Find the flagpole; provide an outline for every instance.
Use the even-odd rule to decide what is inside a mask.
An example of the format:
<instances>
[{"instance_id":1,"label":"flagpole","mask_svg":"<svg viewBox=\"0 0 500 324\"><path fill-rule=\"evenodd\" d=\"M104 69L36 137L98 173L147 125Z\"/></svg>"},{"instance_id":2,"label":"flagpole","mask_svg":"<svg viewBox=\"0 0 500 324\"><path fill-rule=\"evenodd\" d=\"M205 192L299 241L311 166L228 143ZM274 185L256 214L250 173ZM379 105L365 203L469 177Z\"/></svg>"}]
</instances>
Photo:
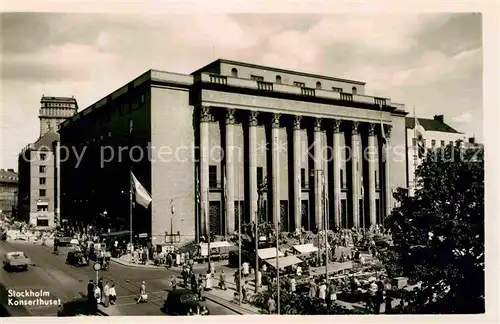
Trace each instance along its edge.
<instances>
[{"instance_id":1,"label":"flagpole","mask_svg":"<svg viewBox=\"0 0 500 324\"><path fill-rule=\"evenodd\" d=\"M328 252L329 254L328 245L328 231L329 227L327 215L327 209L328 205L327 205L326 184L326 179L324 171L322 174L323 176L323 189L324 209L324 221L325 237L324 241L325 245L325 267L326 283L328 286Z\"/></svg>"},{"instance_id":2,"label":"flagpole","mask_svg":"<svg viewBox=\"0 0 500 324\"><path fill-rule=\"evenodd\" d=\"M276 260L277 282L277 314L280 315L280 285L279 254L279 219L280 215L275 215L276 239ZM272 184L276 183L275 182L274 180L275 178L275 172L272 172L272 180L273 178ZM277 137L274 137L274 143L277 143ZM273 145L273 149L277 149L277 148ZM273 206L273 209L276 209L275 206ZM277 188L273 188L274 191ZM277 153L276 156L278 155ZM274 165L274 160L273 163Z\"/></svg>"},{"instance_id":3,"label":"flagpole","mask_svg":"<svg viewBox=\"0 0 500 324\"><path fill-rule=\"evenodd\" d=\"M195 237L197 247L199 243L199 238L200 224L199 220L200 208L200 198L199 200L200 195L199 176L199 169L197 166L195 169L196 180L195 178L196 186L196 200L195 217L195 221L196 227L195 225L196 230Z\"/></svg>"},{"instance_id":4,"label":"flagpole","mask_svg":"<svg viewBox=\"0 0 500 324\"><path fill-rule=\"evenodd\" d=\"M133 201L133 187L132 170L130 169L129 175L130 179L130 183L129 184L130 188L129 193L129 201L130 209L129 207L130 229L130 263L132 263L133 251Z\"/></svg>"},{"instance_id":5,"label":"flagpole","mask_svg":"<svg viewBox=\"0 0 500 324\"><path fill-rule=\"evenodd\" d=\"M238 215L237 213L238 221L238 241L239 263L239 274L238 272L239 278L238 292L239 296L239 304L241 307L242 299L242 288L241 275L242 259L241 254L242 250L241 233L241 223L240 202L240 187L239 182L240 184L239 173L239 163L238 164L236 169L237 193L238 197L237 204L237 209Z\"/></svg>"},{"instance_id":6,"label":"flagpole","mask_svg":"<svg viewBox=\"0 0 500 324\"><path fill-rule=\"evenodd\" d=\"M418 163L417 159L418 159L419 150L417 136L417 129L416 131L417 125L417 119L416 115L415 106L413 106L414 122L414 140L412 140L412 144L416 144L414 146L414 155L413 159L414 161L413 180L413 184L414 190L413 195L415 194L416 188L417 187L416 180L416 171Z\"/></svg>"}]
</instances>

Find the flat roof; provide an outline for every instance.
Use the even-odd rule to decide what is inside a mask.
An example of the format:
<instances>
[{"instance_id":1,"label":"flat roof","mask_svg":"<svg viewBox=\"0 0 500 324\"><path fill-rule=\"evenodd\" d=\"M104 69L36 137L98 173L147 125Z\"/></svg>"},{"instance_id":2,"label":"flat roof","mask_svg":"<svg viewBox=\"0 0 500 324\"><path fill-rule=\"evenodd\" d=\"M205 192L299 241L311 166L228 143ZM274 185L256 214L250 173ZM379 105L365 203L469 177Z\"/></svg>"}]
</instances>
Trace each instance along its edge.
<instances>
[{"instance_id":1,"label":"flat roof","mask_svg":"<svg viewBox=\"0 0 500 324\"><path fill-rule=\"evenodd\" d=\"M193 72L191 75L201 72L204 70L217 64L223 63L242 66L246 67L262 69L275 72L293 74L307 77L323 79L333 81L344 82L362 85L366 85L366 82L327 76L310 73L284 69L266 66L237 61L225 59L220 58Z\"/></svg>"}]
</instances>

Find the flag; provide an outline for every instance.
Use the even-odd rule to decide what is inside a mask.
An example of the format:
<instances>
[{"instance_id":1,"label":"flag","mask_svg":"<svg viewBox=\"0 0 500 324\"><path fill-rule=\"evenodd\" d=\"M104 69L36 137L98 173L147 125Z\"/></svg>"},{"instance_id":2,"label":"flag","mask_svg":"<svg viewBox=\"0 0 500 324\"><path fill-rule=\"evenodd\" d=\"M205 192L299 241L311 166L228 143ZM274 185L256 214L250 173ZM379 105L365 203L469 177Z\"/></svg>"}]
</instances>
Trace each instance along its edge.
<instances>
[{"instance_id":1,"label":"flag","mask_svg":"<svg viewBox=\"0 0 500 324\"><path fill-rule=\"evenodd\" d=\"M425 150L425 141L423 135L421 131L422 127L419 123L419 122L415 115L415 127L414 125L416 141L418 152L418 157L421 158L424 156Z\"/></svg>"},{"instance_id":2,"label":"flag","mask_svg":"<svg viewBox=\"0 0 500 324\"><path fill-rule=\"evenodd\" d=\"M137 179L133 173L132 171L131 173L132 183L135 196L135 201L139 204L145 208L149 208L148 207L152 200L151 196L148 192Z\"/></svg>"}]
</instances>

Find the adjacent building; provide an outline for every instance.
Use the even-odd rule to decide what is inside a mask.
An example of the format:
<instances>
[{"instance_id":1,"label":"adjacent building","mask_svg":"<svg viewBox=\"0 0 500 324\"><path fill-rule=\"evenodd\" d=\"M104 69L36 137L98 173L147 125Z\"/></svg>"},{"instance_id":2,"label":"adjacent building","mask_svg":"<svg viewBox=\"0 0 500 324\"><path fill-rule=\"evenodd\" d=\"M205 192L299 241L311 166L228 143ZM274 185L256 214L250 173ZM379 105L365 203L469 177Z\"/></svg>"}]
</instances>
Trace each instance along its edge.
<instances>
[{"instance_id":1,"label":"adjacent building","mask_svg":"<svg viewBox=\"0 0 500 324\"><path fill-rule=\"evenodd\" d=\"M279 220L282 231L292 231L302 227L307 230L340 227L365 227L382 222L394 205L392 193L395 188L407 186L407 159L396 159L397 151L386 148L405 147L406 114L405 105L365 94L365 82L336 78L220 59L188 75L150 70L62 123L60 130L62 147L74 149L77 153L61 163L62 216L77 225L94 224L99 228L130 229L130 170L151 194L152 202L147 209L137 205L132 208L132 228L136 236L147 236L153 244L163 243L173 232L181 243L210 232L223 236L237 230L238 218L243 223Z\"/></svg>"},{"instance_id":2,"label":"adjacent building","mask_svg":"<svg viewBox=\"0 0 500 324\"><path fill-rule=\"evenodd\" d=\"M415 122L415 117L406 117L406 144L407 176L408 182L407 187L409 190L409 195L413 195L417 187L417 180L415 175L415 171L422 161L423 157L428 149L433 149L444 148L449 144L454 143L459 140L464 142L475 141L472 139L467 139L465 135L445 123L444 115L435 115L433 119L417 118L418 123ZM421 148L419 154L419 143ZM415 124L418 126L415 128Z\"/></svg>"},{"instance_id":3,"label":"adjacent building","mask_svg":"<svg viewBox=\"0 0 500 324\"><path fill-rule=\"evenodd\" d=\"M3 214L7 216L14 216L17 212L17 202L18 180L18 174L12 169L6 169L8 170L0 169L0 214Z\"/></svg>"},{"instance_id":4,"label":"adjacent building","mask_svg":"<svg viewBox=\"0 0 500 324\"><path fill-rule=\"evenodd\" d=\"M60 220L59 185L60 177L58 165L59 139L58 129L61 122L77 113L78 107L75 98L61 97L48 97L42 96L39 114L40 122L40 135L36 142L27 145L20 153L18 157L19 179L18 202L18 218L39 229L45 229L52 228L58 225Z\"/></svg>"}]
</instances>

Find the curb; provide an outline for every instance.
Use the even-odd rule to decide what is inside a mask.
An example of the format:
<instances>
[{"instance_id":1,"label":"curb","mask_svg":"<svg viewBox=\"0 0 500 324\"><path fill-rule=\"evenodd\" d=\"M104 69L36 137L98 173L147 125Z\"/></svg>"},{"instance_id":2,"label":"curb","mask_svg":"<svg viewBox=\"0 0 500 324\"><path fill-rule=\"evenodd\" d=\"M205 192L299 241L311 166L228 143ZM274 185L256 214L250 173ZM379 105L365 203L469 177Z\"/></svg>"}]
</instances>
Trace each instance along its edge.
<instances>
[{"instance_id":1,"label":"curb","mask_svg":"<svg viewBox=\"0 0 500 324\"><path fill-rule=\"evenodd\" d=\"M236 305L224 299L209 293L202 294L206 299L211 301L224 307L231 310L239 315L260 315L260 313L243 308L238 305Z\"/></svg>"},{"instance_id":2,"label":"curb","mask_svg":"<svg viewBox=\"0 0 500 324\"><path fill-rule=\"evenodd\" d=\"M110 316L108 314L103 311L99 309L98 308L97 313L99 316Z\"/></svg>"}]
</instances>

